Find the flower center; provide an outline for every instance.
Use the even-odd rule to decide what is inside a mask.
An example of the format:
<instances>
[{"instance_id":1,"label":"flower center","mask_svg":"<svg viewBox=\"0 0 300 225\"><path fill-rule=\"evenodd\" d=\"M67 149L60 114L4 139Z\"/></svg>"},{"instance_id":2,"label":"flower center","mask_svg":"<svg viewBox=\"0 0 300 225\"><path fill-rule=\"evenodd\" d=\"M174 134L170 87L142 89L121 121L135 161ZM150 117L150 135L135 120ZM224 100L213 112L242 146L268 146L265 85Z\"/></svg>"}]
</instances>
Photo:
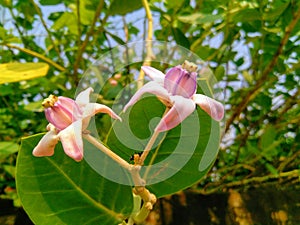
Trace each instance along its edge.
<instances>
[{"instance_id":1,"label":"flower center","mask_svg":"<svg viewBox=\"0 0 300 225\"><path fill-rule=\"evenodd\" d=\"M182 63L182 68L189 72L189 73L196 72L198 68L196 64L193 63L186 60L185 60L183 64Z\"/></svg>"},{"instance_id":2,"label":"flower center","mask_svg":"<svg viewBox=\"0 0 300 225\"><path fill-rule=\"evenodd\" d=\"M43 103L42 101L42 106L45 108L53 107L56 102L58 101L58 97L54 95L51 94L48 98L44 99Z\"/></svg>"}]
</instances>

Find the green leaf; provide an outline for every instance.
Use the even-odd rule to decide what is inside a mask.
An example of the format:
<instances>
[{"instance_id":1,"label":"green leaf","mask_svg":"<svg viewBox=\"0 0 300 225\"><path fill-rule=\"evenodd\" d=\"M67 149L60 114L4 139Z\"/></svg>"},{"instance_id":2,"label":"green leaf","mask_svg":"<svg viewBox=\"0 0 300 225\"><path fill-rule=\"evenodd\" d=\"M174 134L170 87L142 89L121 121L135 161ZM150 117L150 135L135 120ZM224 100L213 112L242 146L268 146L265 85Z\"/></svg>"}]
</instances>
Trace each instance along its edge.
<instances>
[{"instance_id":1,"label":"green leaf","mask_svg":"<svg viewBox=\"0 0 300 225\"><path fill-rule=\"evenodd\" d=\"M4 64L0 64L0 73L1 75L0 80L0 84L7 83L22 81L44 76L48 73L49 65L45 63L6 63Z\"/></svg>"},{"instance_id":2,"label":"green leaf","mask_svg":"<svg viewBox=\"0 0 300 225\"><path fill-rule=\"evenodd\" d=\"M90 25L92 22L95 15L95 8L98 6L93 6L93 2L90 0L86 0L82 1L82 0L80 2L80 20L83 25Z\"/></svg>"},{"instance_id":3,"label":"green leaf","mask_svg":"<svg viewBox=\"0 0 300 225\"><path fill-rule=\"evenodd\" d=\"M176 9L180 7L181 7L184 2L184 0L166 0L165 3L167 5L168 9Z\"/></svg>"},{"instance_id":4,"label":"green leaf","mask_svg":"<svg viewBox=\"0 0 300 225\"><path fill-rule=\"evenodd\" d=\"M0 142L0 158L5 157L9 155L17 152L19 147L19 145L13 142Z\"/></svg>"},{"instance_id":5,"label":"green leaf","mask_svg":"<svg viewBox=\"0 0 300 225\"><path fill-rule=\"evenodd\" d=\"M128 13L132 12L142 7L142 1L140 0L113 0L109 8L109 14L112 15L124 15Z\"/></svg>"},{"instance_id":6,"label":"green leaf","mask_svg":"<svg viewBox=\"0 0 300 225\"><path fill-rule=\"evenodd\" d=\"M62 1L60 0L41 0L38 2L42 5L56 5L62 3Z\"/></svg>"},{"instance_id":7,"label":"green leaf","mask_svg":"<svg viewBox=\"0 0 300 225\"><path fill-rule=\"evenodd\" d=\"M277 34L281 32L283 30L279 27L273 27L267 28L269 27L264 27L263 29L268 32L271 33Z\"/></svg>"},{"instance_id":8,"label":"green leaf","mask_svg":"<svg viewBox=\"0 0 300 225\"><path fill-rule=\"evenodd\" d=\"M172 26L172 32L175 40L177 44L182 46L188 49L190 48L190 43L189 41L183 32L178 28L173 28Z\"/></svg>"},{"instance_id":9,"label":"green leaf","mask_svg":"<svg viewBox=\"0 0 300 225\"><path fill-rule=\"evenodd\" d=\"M220 128L218 123L210 118L207 114L197 107L195 111L179 125L173 129L165 133L160 134L145 162L145 166L142 167L141 172L149 190L159 197L174 193L189 187L199 181L207 173L215 159L218 152L220 137ZM128 109L125 114L121 114L123 121L121 126L121 122L116 122L113 126L107 140L107 144L118 154L128 161L132 154L142 151L147 143L150 136L163 113L166 107L155 97L151 96L146 96L136 103L133 107Z\"/></svg>"},{"instance_id":10,"label":"green leaf","mask_svg":"<svg viewBox=\"0 0 300 225\"><path fill-rule=\"evenodd\" d=\"M126 44L120 37L114 34L109 32L110 31L104 31L111 36L118 44L122 45Z\"/></svg>"},{"instance_id":11,"label":"green leaf","mask_svg":"<svg viewBox=\"0 0 300 225\"><path fill-rule=\"evenodd\" d=\"M6 96L14 93L15 90L14 90L12 86L7 84L7 85L4 84L0 86L0 96Z\"/></svg>"},{"instance_id":12,"label":"green leaf","mask_svg":"<svg viewBox=\"0 0 300 225\"><path fill-rule=\"evenodd\" d=\"M250 72L245 70L241 72L243 73L242 74L245 80L250 84L254 83L253 82L253 76L249 73Z\"/></svg>"},{"instance_id":13,"label":"green leaf","mask_svg":"<svg viewBox=\"0 0 300 225\"><path fill-rule=\"evenodd\" d=\"M9 174L13 177L15 177L15 173L16 167L11 165L3 165L3 169Z\"/></svg>"},{"instance_id":14,"label":"green leaf","mask_svg":"<svg viewBox=\"0 0 300 225\"><path fill-rule=\"evenodd\" d=\"M277 132L274 126L270 125L268 125L265 129L263 134L262 135L260 139L260 145L263 150L267 149L268 148L272 145L274 141L277 134Z\"/></svg>"},{"instance_id":15,"label":"green leaf","mask_svg":"<svg viewBox=\"0 0 300 225\"><path fill-rule=\"evenodd\" d=\"M262 16L259 11L259 10L252 8L248 8L238 11L237 13L233 18L235 22L247 22L261 20ZM245 16L246 15L248 16Z\"/></svg>"},{"instance_id":16,"label":"green leaf","mask_svg":"<svg viewBox=\"0 0 300 225\"><path fill-rule=\"evenodd\" d=\"M274 175L278 175L278 171L277 170L272 164L268 163L266 163L265 166L270 173Z\"/></svg>"},{"instance_id":17,"label":"green leaf","mask_svg":"<svg viewBox=\"0 0 300 225\"><path fill-rule=\"evenodd\" d=\"M182 16L178 16L178 20L179 20L185 23L194 24L199 24L212 23L216 21L217 20L223 19L223 16L218 14L217 15L205 14L199 13L195 13L193 14Z\"/></svg>"},{"instance_id":18,"label":"green leaf","mask_svg":"<svg viewBox=\"0 0 300 225\"><path fill-rule=\"evenodd\" d=\"M288 0L287 2L283 2L279 3L277 7L272 10L271 10L268 12L263 16L264 20L276 21L284 12L290 4L290 3Z\"/></svg>"},{"instance_id":19,"label":"green leaf","mask_svg":"<svg viewBox=\"0 0 300 225\"><path fill-rule=\"evenodd\" d=\"M52 26L52 29L56 31L57 31L63 28L64 27L68 27L69 31L73 34L78 35L77 21L76 17L74 13L66 12L64 12L55 22Z\"/></svg>"},{"instance_id":20,"label":"green leaf","mask_svg":"<svg viewBox=\"0 0 300 225\"><path fill-rule=\"evenodd\" d=\"M41 100L37 102L31 102L25 105L24 108L26 110L34 112L43 112L44 110L44 108L42 106L42 101L44 100Z\"/></svg>"},{"instance_id":21,"label":"green leaf","mask_svg":"<svg viewBox=\"0 0 300 225\"><path fill-rule=\"evenodd\" d=\"M84 160L78 163L65 155L60 144L56 146L55 153L53 157L45 157L39 158L32 156L32 151L43 135L40 134L23 139L21 149L18 156L16 178L18 192L23 206L33 222L36 224L51 225L70 224L74 225L89 224L117 225L124 219L125 215L129 215L132 209L132 192L131 187L118 184L110 181L102 177L93 170Z\"/></svg>"},{"instance_id":22,"label":"green leaf","mask_svg":"<svg viewBox=\"0 0 300 225\"><path fill-rule=\"evenodd\" d=\"M225 75L225 70L224 66L220 65L216 68L215 72L215 76L218 81L221 81Z\"/></svg>"}]
</instances>

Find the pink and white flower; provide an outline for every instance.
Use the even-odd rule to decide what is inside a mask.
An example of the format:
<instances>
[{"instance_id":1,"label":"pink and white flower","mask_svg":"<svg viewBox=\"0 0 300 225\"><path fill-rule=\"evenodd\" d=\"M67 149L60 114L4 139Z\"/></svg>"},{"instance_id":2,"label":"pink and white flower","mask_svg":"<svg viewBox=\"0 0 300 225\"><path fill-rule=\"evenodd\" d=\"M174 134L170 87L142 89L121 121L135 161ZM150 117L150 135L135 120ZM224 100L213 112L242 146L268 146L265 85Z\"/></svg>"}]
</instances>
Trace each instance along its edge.
<instances>
[{"instance_id":1,"label":"pink and white flower","mask_svg":"<svg viewBox=\"0 0 300 225\"><path fill-rule=\"evenodd\" d=\"M57 97L58 96L51 95L41 103L45 109L45 116L49 123L47 127L48 132L43 137L33 151L33 155L38 157L47 156L53 156L55 147L59 140L62 142L63 148L65 153L76 161L81 161L83 157L83 148L82 133L86 132L89 122L91 117L98 113L106 113L115 119L121 120L121 118L117 115L108 107L104 105L96 103L89 103L89 94L94 91L91 87L79 93L75 101L73 99L61 96Z\"/></svg>"},{"instance_id":2,"label":"pink and white flower","mask_svg":"<svg viewBox=\"0 0 300 225\"><path fill-rule=\"evenodd\" d=\"M140 90L138 90L124 108L124 111L137 102L144 93L151 93L155 95L170 109L163 117L156 128L157 132L167 131L175 127L179 124L195 110L196 104L198 105L215 120L218 121L222 120L224 113L224 108L222 104L211 98L201 94L196 94L197 86L197 66L194 64L186 61L181 65L179 65L172 68L165 74L155 68L148 66L142 66L142 70L153 80L144 85Z\"/></svg>"}]
</instances>

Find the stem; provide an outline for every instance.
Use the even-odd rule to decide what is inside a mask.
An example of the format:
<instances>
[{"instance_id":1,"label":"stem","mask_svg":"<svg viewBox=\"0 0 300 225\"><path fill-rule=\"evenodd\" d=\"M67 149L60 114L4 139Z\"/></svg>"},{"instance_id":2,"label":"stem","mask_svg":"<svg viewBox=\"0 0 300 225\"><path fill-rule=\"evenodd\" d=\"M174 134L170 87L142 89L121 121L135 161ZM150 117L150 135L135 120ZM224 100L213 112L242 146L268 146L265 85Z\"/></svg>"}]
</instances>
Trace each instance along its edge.
<instances>
[{"instance_id":1,"label":"stem","mask_svg":"<svg viewBox=\"0 0 300 225\"><path fill-rule=\"evenodd\" d=\"M143 208L142 215L146 215L144 211L148 210L149 211L152 209L153 205L156 201L156 199L155 195L151 194L148 189L145 188L145 182L140 176L140 170L141 166L139 165L132 165L113 152L108 148L105 146L95 138L89 134L83 134L83 137L88 141L99 149L124 168L131 172L131 175L135 186L134 190L133 190L135 194L140 196L143 201Z\"/></svg>"},{"instance_id":2,"label":"stem","mask_svg":"<svg viewBox=\"0 0 300 225\"><path fill-rule=\"evenodd\" d=\"M146 55L145 59L143 63L143 66L150 66L151 64L151 60L153 57L152 46L153 32L153 20L151 12L149 5L148 0L142 0L142 2L146 12L146 16L148 21L148 30L146 48ZM145 74L143 70L140 70L140 73L138 78L138 82L137 84L139 90L143 85L144 83L144 78Z\"/></svg>"},{"instance_id":3,"label":"stem","mask_svg":"<svg viewBox=\"0 0 300 225\"><path fill-rule=\"evenodd\" d=\"M146 219L150 212L150 211L151 210L147 209L145 202L142 206L141 210L139 212L136 216L135 215L133 219L136 223L140 223L142 222Z\"/></svg>"},{"instance_id":4,"label":"stem","mask_svg":"<svg viewBox=\"0 0 300 225\"><path fill-rule=\"evenodd\" d=\"M124 168L130 171L131 171L132 167L133 166L119 156L104 145L95 138L89 134L83 134L83 137L88 141L99 149L104 153L110 157L112 159L119 164Z\"/></svg>"},{"instance_id":5,"label":"stem","mask_svg":"<svg viewBox=\"0 0 300 225\"><path fill-rule=\"evenodd\" d=\"M140 157L139 161L139 165L143 165L146 158L151 150L152 147L158 136L160 132L159 132L155 130L149 141L146 146L141 156Z\"/></svg>"},{"instance_id":6,"label":"stem","mask_svg":"<svg viewBox=\"0 0 300 225\"><path fill-rule=\"evenodd\" d=\"M158 132L155 128L154 132L146 146L141 156L140 156L138 164L141 165L143 165L146 158L151 150L151 149L157 138L160 132ZM162 117L163 118L167 113L170 109L171 108L167 107Z\"/></svg>"},{"instance_id":7,"label":"stem","mask_svg":"<svg viewBox=\"0 0 300 225\"><path fill-rule=\"evenodd\" d=\"M135 163L133 166L119 156L113 152L92 136L89 134L83 134L83 137L88 141L99 149L124 168L128 170L131 174L132 179L134 183L133 193L139 196L143 200L143 204L140 210L137 214L133 215L129 218L128 224L135 222L139 223L145 220L149 214L157 200L156 196L149 191L145 186L146 184L145 180L141 178L140 173L141 166L145 163L144 162L156 140L160 132L155 129L141 156L136 155ZM163 119L164 115L171 109L167 107L162 117Z\"/></svg>"}]
</instances>

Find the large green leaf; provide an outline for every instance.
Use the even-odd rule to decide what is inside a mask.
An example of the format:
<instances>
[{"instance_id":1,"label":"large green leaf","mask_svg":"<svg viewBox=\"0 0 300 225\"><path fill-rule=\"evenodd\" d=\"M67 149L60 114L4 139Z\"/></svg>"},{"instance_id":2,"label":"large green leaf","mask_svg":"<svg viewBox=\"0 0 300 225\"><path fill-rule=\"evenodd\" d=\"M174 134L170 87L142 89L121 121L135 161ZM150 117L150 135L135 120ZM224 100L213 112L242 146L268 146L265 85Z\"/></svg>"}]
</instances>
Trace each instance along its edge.
<instances>
[{"instance_id":1,"label":"large green leaf","mask_svg":"<svg viewBox=\"0 0 300 225\"><path fill-rule=\"evenodd\" d=\"M132 193L130 187L114 183L100 176L84 161L77 163L64 154L61 145L58 145L54 156L50 157L37 158L32 156L32 150L39 140L41 139L42 135L35 135L22 140L22 144L20 152L18 156L16 177L18 193L24 208L34 223L43 225L64 224L80 225L85 224L99 224L106 225L119 224L126 215L130 214L132 207Z\"/></svg>"},{"instance_id":2,"label":"large green leaf","mask_svg":"<svg viewBox=\"0 0 300 225\"><path fill-rule=\"evenodd\" d=\"M141 171L142 177L146 180L147 186L157 197L159 197L177 192L191 186L205 176L215 159L219 148L220 132L219 123L215 122L204 112L199 107L197 110L184 120L180 125L166 133L160 134L153 148L147 158ZM118 154L128 161L130 156L135 153L144 149L151 134L163 113L166 107L155 97L149 96L143 98L125 113L121 115L124 122L116 122L113 126L107 140L107 144Z\"/></svg>"},{"instance_id":3,"label":"large green leaf","mask_svg":"<svg viewBox=\"0 0 300 225\"><path fill-rule=\"evenodd\" d=\"M0 84L14 82L31 79L39 77L44 76L48 73L49 65L45 63L6 63L4 64L0 64L0 75L1 73L0 80Z\"/></svg>"}]
</instances>

